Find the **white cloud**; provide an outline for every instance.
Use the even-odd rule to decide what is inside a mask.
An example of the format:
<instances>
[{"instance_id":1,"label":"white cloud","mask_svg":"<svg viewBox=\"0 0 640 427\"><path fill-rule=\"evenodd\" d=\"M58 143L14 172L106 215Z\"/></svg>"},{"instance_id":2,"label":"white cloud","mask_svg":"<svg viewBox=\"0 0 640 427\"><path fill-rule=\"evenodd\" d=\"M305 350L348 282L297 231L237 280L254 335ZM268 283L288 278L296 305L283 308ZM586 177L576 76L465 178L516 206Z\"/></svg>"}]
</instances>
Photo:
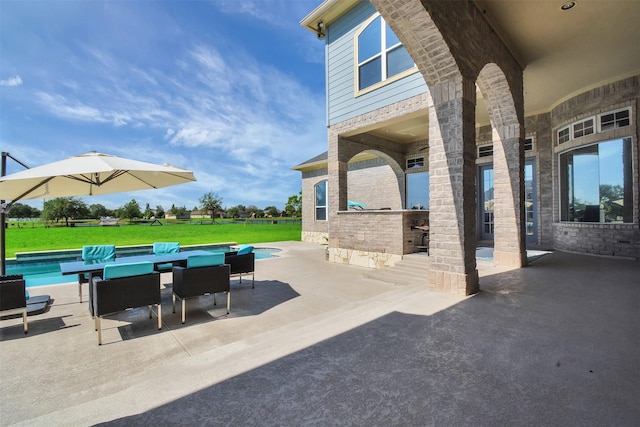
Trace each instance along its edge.
<instances>
[{"instance_id":1,"label":"white cloud","mask_svg":"<svg viewBox=\"0 0 640 427\"><path fill-rule=\"evenodd\" d=\"M27 78L39 85L24 108L44 123L49 115L56 127L64 129L61 137L72 155L93 149L127 157L158 163L168 162L193 170L199 182L154 193L152 203L150 194L140 195L140 204L147 198L151 204L183 203L190 208L196 202L193 195L218 190L228 204L286 201L282 194L294 194L299 183L299 172L289 171L290 167L326 150L325 105L323 88L313 89L301 82L313 80L299 73L302 54L287 51L287 58L260 54L255 45L239 46L223 32L204 30L179 32L180 24L171 25L169 13L163 26L151 26L143 36L130 36L129 45L122 45L122 34L99 43L89 38L83 39L85 44L65 44L68 60L49 68L34 68L38 78ZM212 3L214 7L257 18L260 22L248 19L252 27L262 28L262 22L270 21L272 28L287 24L286 34L305 33L296 22L313 8L317 2L274 0L266 8L263 1ZM67 154L44 155L39 159L64 158ZM306 47L307 42L295 41L296 49ZM323 68L315 66L321 85ZM230 177L244 176L244 182L230 181Z\"/></svg>"},{"instance_id":2,"label":"white cloud","mask_svg":"<svg viewBox=\"0 0 640 427\"><path fill-rule=\"evenodd\" d=\"M318 5L318 0L312 0L303 1L299 0L270 0L267 7L264 0L236 0L232 1L216 1L212 3L221 11L226 14L241 14L249 16L277 28L285 28L289 26L291 22L298 22Z\"/></svg>"},{"instance_id":3,"label":"white cloud","mask_svg":"<svg viewBox=\"0 0 640 427\"><path fill-rule=\"evenodd\" d=\"M23 82L20 76L16 75L17 76L8 79L2 80L0 80L0 86L4 86L11 87L19 86L23 84Z\"/></svg>"}]
</instances>

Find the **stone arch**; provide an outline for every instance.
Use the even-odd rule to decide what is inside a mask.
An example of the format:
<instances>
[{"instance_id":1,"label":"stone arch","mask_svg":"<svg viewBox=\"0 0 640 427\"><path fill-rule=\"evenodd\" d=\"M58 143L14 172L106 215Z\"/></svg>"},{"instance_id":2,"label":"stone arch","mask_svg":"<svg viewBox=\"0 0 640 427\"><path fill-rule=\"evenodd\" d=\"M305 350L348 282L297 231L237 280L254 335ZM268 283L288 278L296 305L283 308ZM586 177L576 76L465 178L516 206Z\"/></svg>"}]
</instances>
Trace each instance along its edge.
<instances>
[{"instance_id":1,"label":"stone arch","mask_svg":"<svg viewBox=\"0 0 640 427\"><path fill-rule=\"evenodd\" d=\"M476 79L480 79L488 97L494 121L503 134L510 129L520 135L523 119L522 69L501 40L484 18L481 11L470 1L447 2L428 0L370 0L406 48L421 72L429 89L428 96L431 100L429 119L429 167L431 174L430 192L432 197L431 212L431 252L433 256L429 278L429 288L467 295L479 291L479 282L475 258L476 234L476 202L475 129ZM517 199L521 199L523 185L520 179L517 186Z\"/></svg>"},{"instance_id":2,"label":"stone arch","mask_svg":"<svg viewBox=\"0 0 640 427\"><path fill-rule=\"evenodd\" d=\"M499 264L517 267L526 265L524 225L524 180L523 176L524 154L523 142L524 130L519 119L514 100L513 91L505 75L496 63L488 63L478 74L477 85L484 98L492 129L494 181L494 261Z\"/></svg>"}]
</instances>

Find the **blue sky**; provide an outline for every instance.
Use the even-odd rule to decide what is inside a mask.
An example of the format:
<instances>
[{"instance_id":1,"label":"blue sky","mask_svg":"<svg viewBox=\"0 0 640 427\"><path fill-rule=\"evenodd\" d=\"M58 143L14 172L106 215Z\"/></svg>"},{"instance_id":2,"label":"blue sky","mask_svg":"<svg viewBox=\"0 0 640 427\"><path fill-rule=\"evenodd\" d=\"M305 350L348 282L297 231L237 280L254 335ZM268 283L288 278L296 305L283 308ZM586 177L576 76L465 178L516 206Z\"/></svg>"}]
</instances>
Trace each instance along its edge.
<instances>
[{"instance_id":1,"label":"blue sky","mask_svg":"<svg viewBox=\"0 0 640 427\"><path fill-rule=\"evenodd\" d=\"M88 204L99 203L114 209L135 198L140 205L185 206L189 209L199 204L198 199L210 190L219 194L227 208L239 204L284 208L288 197L301 191L301 174L289 168L326 150L324 67L324 45L315 36L298 24L321 0L184 1L60 1L0 0L0 147L31 167L91 151L96 151L160 164L169 163L192 170L198 181L164 189L82 198ZM24 169L8 160L8 174ZM28 204L41 208L41 201Z\"/></svg>"}]
</instances>

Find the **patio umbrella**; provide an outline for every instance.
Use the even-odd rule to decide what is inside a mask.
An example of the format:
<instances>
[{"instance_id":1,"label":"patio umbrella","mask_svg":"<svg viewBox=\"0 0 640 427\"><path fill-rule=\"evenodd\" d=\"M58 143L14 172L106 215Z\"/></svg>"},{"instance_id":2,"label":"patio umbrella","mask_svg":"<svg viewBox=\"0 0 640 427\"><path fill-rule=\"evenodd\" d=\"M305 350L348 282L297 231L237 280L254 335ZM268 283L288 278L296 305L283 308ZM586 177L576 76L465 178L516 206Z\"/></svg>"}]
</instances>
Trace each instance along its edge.
<instances>
[{"instance_id":1,"label":"patio umbrella","mask_svg":"<svg viewBox=\"0 0 640 427\"><path fill-rule=\"evenodd\" d=\"M5 274L5 235L4 213L15 201L58 197L102 195L114 193L165 187L197 180L192 172L172 165L158 165L95 152L83 154L8 175L0 177L0 199L9 202L0 207L2 216L1 247L1 274Z\"/></svg>"},{"instance_id":2,"label":"patio umbrella","mask_svg":"<svg viewBox=\"0 0 640 427\"><path fill-rule=\"evenodd\" d=\"M169 165L160 165L133 160L95 152L90 152L12 174L0 178L0 199L11 201L59 197L100 195L121 192L164 187L194 181L195 177L191 171Z\"/></svg>"}]
</instances>

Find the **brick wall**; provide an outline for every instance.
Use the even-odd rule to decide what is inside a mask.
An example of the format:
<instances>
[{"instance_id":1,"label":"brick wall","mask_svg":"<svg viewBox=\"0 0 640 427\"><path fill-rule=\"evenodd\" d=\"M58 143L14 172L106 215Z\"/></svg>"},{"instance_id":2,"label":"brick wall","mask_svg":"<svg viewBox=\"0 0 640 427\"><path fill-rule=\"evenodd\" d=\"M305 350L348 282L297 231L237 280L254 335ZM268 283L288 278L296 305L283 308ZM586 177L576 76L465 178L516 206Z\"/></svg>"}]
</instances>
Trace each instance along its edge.
<instances>
[{"instance_id":1,"label":"brick wall","mask_svg":"<svg viewBox=\"0 0 640 427\"><path fill-rule=\"evenodd\" d=\"M352 164L349 164L348 179L348 200L357 201L365 204L367 208L376 209L385 207L393 209L402 209L402 199L400 189L396 175L390 166L382 159L378 158Z\"/></svg>"}]
</instances>

